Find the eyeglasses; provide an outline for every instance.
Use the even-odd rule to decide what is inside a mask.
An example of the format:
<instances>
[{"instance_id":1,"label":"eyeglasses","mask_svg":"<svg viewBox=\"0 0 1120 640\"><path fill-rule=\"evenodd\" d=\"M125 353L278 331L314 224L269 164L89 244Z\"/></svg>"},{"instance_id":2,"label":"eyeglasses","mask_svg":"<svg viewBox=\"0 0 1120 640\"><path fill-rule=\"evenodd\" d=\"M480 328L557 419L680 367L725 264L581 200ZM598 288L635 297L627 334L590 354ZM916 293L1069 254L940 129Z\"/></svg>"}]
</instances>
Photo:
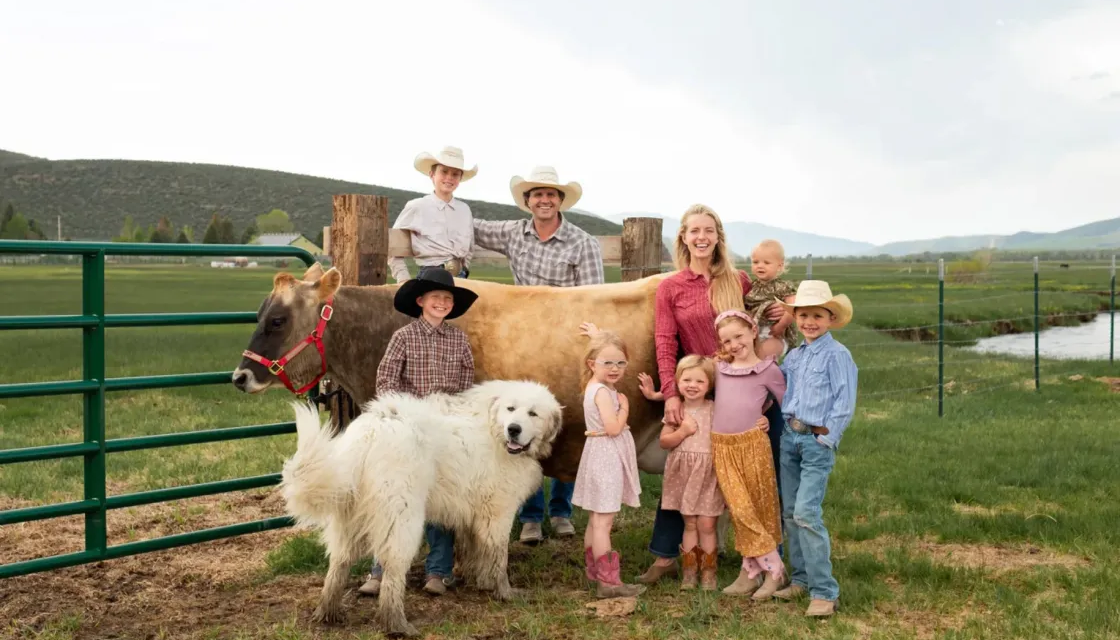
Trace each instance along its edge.
<instances>
[{"instance_id":1,"label":"eyeglasses","mask_svg":"<svg viewBox=\"0 0 1120 640\"><path fill-rule=\"evenodd\" d=\"M625 368L628 364L626 360L612 361L595 360L596 363L605 367L610 368Z\"/></svg>"}]
</instances>

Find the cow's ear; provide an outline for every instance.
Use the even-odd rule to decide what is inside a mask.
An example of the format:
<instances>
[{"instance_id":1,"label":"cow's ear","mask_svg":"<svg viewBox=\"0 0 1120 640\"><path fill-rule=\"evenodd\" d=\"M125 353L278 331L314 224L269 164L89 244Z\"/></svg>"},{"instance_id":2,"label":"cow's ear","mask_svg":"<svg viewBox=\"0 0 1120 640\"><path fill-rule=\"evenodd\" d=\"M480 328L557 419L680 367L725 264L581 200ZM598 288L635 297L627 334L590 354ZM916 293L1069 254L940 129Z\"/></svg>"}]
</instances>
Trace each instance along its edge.
<instances>
[{"instance_id":1,"label":"cow's ear","mask_svg":"<svg viewBox=\"0 0 1120 640\"><path fill-rule=\"evenodd\" d=\"M280 271L274 277L274 285L273 292L278 293L291 287L296 281L294 277L289 272Z\"/></svg>"},{"instance_id":2,"label":"cow's ear","mask_svg":"<svg viewBox=\"0 0 1120 640\"><path fill-rule=\"evenodd\" d=\"M301 279L305 282L313 282L321 279L324 273L321 263L317 262L307 269L307 270L303 275Z\"/></svg>"},{"instance_id":3,"label":"cow's ear","mask_svg":"<svg viewBox=\"0 0 1120 640\"><path fill-rule=\"evenodd\" d=\"M320 301L324 301L334 295L341 285L341 274L336 268L332 267L318 281L317 286L317 294Z\"/></svg>"}]
</instances>

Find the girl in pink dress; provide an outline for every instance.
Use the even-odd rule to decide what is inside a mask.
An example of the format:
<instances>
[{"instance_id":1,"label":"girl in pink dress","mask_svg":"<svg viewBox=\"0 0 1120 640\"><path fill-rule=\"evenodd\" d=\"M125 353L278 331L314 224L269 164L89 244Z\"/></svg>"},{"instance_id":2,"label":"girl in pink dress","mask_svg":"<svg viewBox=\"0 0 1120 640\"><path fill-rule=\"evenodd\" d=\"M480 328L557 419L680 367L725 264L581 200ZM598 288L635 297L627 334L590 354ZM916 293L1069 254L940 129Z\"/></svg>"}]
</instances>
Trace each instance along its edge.
<instances>
[{"instance_id":1,"label":"girl in pink dress","mask_svg":"<svg viewBox=\"0 0 1120 640\"><path fill-rule=\"evenodd\" d=\"M629 402L625 395L618 393L616 386L627 366L627 348L621 338L611 332L601 331L593 336L584 359L581 377L585 387L583 406L587 431L572 497L572 504L591 512L584 540L587 579L597 583L597 597L635 596L645 591L643 586L623 584L620 579L620 555L613 550L610 535L614 518L622 504L638 508L640 489L635 444L627 424Z\"/></svg>"},{"instance_id":2,"label":"girl in pink dress","mask_svg":"<svg viewBox=\"0 0 1120 640\"><path fill-rule=\"evenodd\" d=\"M698 572L701 590L717 589L717 547L716 522L726 507L719 488L711 454L711 431L713 403L709 398L715 379L715 368L712 359L698 355L688 355L678 363L675 377L676 387L683 398L682 409L684 417L679 425L665 423L660 434L660 446L670 451L665 464L661 502L663 508L681 512L685 526L680 552L684 563L681 589L693 589L697 586ZM648 399L658 401L663 399L662 393L655 392L651 376L641 373L639 388Z\"/></svg>"}]
</instances>

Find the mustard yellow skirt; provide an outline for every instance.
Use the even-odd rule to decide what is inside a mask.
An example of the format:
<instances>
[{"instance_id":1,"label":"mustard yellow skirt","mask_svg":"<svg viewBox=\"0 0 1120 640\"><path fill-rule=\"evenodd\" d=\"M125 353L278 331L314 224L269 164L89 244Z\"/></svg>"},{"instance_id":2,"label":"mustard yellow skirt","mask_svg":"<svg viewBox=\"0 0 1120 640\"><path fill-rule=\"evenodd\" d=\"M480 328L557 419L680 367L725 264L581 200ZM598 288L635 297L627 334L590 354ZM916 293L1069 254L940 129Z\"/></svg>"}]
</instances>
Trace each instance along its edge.
<instances>
[{"instance_id":1,"label":"mustard yellow skirt","mask_svg":"<svg viewBox=\"0 0 1120 640\"><path fill-rule=\"evenodd\" d=\"M712 455L719 486L728 507L735 531L735 548L743 557L759 557L775 549L781 541L780 511L775 473L768 435L759 429L752 429L742 433L734 434L711 433Z\"/></svg>"}]
</instances>

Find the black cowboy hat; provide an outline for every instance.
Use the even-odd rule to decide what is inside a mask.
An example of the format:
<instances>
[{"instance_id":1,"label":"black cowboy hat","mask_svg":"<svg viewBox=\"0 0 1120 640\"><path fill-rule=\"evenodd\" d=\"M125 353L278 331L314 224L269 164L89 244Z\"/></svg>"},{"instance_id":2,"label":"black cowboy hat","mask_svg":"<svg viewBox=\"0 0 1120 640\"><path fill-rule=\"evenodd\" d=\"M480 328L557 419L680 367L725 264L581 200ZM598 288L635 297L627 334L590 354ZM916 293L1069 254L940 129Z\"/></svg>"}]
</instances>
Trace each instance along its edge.
<instances>
[{"instance_id":1,"label":"black cowboy hat","mask_svg":"<svg viewBox=\"0 0 1120 640\"><path fill-rule=\"evenodd\" d=\"M417 298L432 290L442 290L450 292L453 297L453 308L446 318L453 319L458 317L465 313L478 297L476 293L466 288L455 286L453 277L450 272L443 268L437 267L424 267L416 277L405 282L397 291L394 298L394 306L396 310L412 317L420 317L423 309L416 303Z\"/></svg>"}]
</instances>

